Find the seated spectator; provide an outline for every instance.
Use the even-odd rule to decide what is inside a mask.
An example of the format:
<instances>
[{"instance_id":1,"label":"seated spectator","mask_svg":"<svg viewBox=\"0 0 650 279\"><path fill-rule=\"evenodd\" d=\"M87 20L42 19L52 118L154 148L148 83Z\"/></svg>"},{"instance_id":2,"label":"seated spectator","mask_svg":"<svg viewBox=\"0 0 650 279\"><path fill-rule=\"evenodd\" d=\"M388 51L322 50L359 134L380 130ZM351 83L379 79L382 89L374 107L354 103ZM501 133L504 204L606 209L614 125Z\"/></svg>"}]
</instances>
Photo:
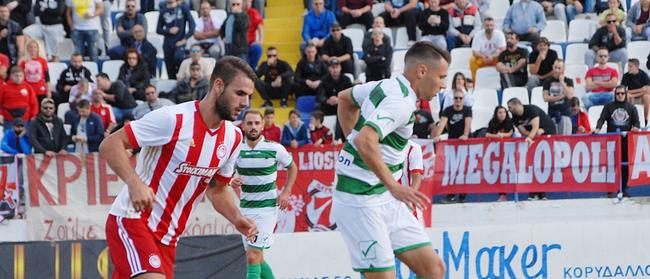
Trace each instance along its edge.
<instances>
[{"instance_id":1,"label":"seated spectator","mask_svg":"<svg viewBox=\"0 0 650 279\"><path fill-rule=\"evenodd\" d=\"M372 32L372 43L369 48L363 50L364 53L362 58L366 64L366 81L376 81L390 78L391 74L391 65L393 50L390 44L383 44L383 38L384 34L382 29L374 28Z\"/></svg>"},{"instance_id":2,"label":"seated spectator","mask_svg":"<svg viewBox=\"0 0 650 279\"><path fill-rule=\"evenodd\" d=\"M248 49L247 35L249 23L248 15L243 11L242 0L231 0L231 8L227 18L220 29L225 46L225 54L227 55L236 56L245 60L248 60Z\"/></svg>"},{"instance_id":3,"label":"seated spectator","mask_svg":"<svg viewBox=\"0 0 650 279\"><path fill-rule=\"evenodd\" d=\"M585 5L587 9L590 3L591 5L592 3L593 7L592 11L587 11L589 12L593 12L597 14L602 14L605 10L609 9L609 0L595 0L591 1L585 1Z\"/></svg>"},{"instance_id":4,"label":"seated spectator","mask_svg":"<svg viewBox=\"0 0 650 279\"><path fill-rule=\"evenodd\" d=\"M568 24L567 17L566 9L565 0L534 0L541 4L545 13L545 17L554 17L558 20L562 21L566 24Z\"/></svg>"},{"instance_id":5,"label":"seated spectator","mask_svg":"<svg viewBox=\"0 0 650 279\"><path fill-rule=\"evenodd\" d=\"M631 7L629 11L625 22L626 26L629 30L628 32L629 36L633 41L640 40L650 40L650 0L640 0Z\"/></svg>"},{"instance_id":6,"label":"seated spectator","mask_svg":"<svg viewBox=\"0 0 650 279\"><path fill-rule=\"evenodd\" d=\"M463 102L465 106L469 107L473 107L474 101L473 92L468 91L467 84L467 79L462 72L458 72L454 74L451 89L449 89L444 92L443 99L442 111L454 104L454 93L459 90L463 92L464 94Z\"/></svg>"},{"instance_id":7,"label":"seated spectator","mask_svg":"<svg viewBox=\"0 0 650 279\"><path fill-rule=\"evenodd\" d=\"M598 59L595 57L600 48L607 48L610 58L609 62L616 62L623 63L627 60L628 54L626 48L626 37L624 28L616 24L616 19L614 15L610 15L608 18L607 25L601 27L594 33L589 42L589 49L584 53L585 64L591 68Z\"/></svg>"},{"instance_id":8,"label":"seated spectator","mask_svg":"<svg viewBox=\"0 0 650 279\"><path fill-rule=\"evenodd\" d=\"M17 64L21 54L24 53L24 43L25 41L22 28L20 24L10 19L10 12L8 7L4 4L0 4L0 40L4 42L0 46L0 52L8 57L12 66Z\"/></svg>"},{"instance_id":9,"label":"seated spectator","mask_svg":"<svg viewBox=\"0 0 650 279\"><path fill-rule=\"evenodd\" d=\"M416 28L420 11L423 9L423 5L417 0L389 0L384 2L384 7L385 11L380 14L388 27L394 27L402 25L406 26L408 41L407 46L412 45L416 40Z\"/></svg>"},{"instance_id":10,"label":"seated spectator","mask_svg":"<svg viewBox=\"0 0 650 279\"><path fill-rule=\"evenodd\" d=\"M351 40L341 32L341 27L337 23L333 23L331 31L331 35L325 42L321 50L321 58L325 63L330 63L330 60L337 59L342 66L343 73L350 73L355 75L355 71L353 57L353 48Z\"/></svg>"},{"instance_id":11,"label":"seated spectator","mask_svg":"<svg viewBox=\"0 0 650 279\"><path fill-rule=\"evenodd\" d=\"M310 135L311 141L315 147L320 147L326 145L331 145L333 142L333 134L331 130L323 125L325 115L321 111L317 110L311 113L309 128L310 130Z\"/></svg>"},{"instance_id":12,"label":"seated spectator","mask_svg":"<svg viewBox=\"0 0 650 279\"><path fill-rule=\"evenodd\" d=\"M0 106L1 112L0 119L0 123L4 123L5 130L11 127L11 122L17 118L22 118L26 123L38 114L39 108L36 95L32 89L24 80L24 75L22 69L17 66L12 66L11 71L10 79L0 90Z\"/></svg>"},{"instance_id":13,"label":"seated spectator","mask_svg":"<svg viewBox=\"0 0 650 279\"><path fill-rule=\"evenodd\" d=\"M599 25L604 26L609 24L608 20L609 15L613 15L615 17L616 25L620 26L624 26L624 23L626 15L625 11L621 7L619 0L608 0L607 3L608 8L600 13L599 14Z\"/></svg>"},{"instance_id":14,"label":"seated spectator","mask_svg":"<svg viewBox=\"0 0 650 279\"><path fill-rule=\"evenodd\" d=\"M581 110L580 105L580 99L574 96L571 100L571 110L572 130L573 134L587 134L591 133L591 127L589 122L589 118L587 113Z\"/></svg>"},{"instance_id":15,"label":"seated spectator","mask_svg":"<svg viewBox=\"0 0 650 279\"><path fill-rule=\"evenodd\" d=\"M541 85L553 75L553 65L558 58L558 54L552 49L550 49L550 43L547 38L542 37L538 42L536 49L531 52L528 61L528 68L529 74L526 86L529 92L532 92L533 88Z\"/></svg>"},{"instance_id":16,"label":"seated spectator","mask_svg":"<svg viewBox=\"0 0 650 279\"><path fill-rule=\"evenodd\" d=\"M175 102L179 104L189 101L197 100L201 100L206 95L210 87L210 83L208 79L202 76L201 71L201 64L194 62L190 66L191 75L183 80L178 81L177 85L172 94ZM134 112L134 116L138 119L136 114Z\"/></svg>"},{"instance_id":17,"label":"seated spectator","mask_svg":"<svg viewBox=\"0 0 650 279\"><path fill-rule=\"evenodd\" d=\"M12 128L5 131L0 145L2 152L14 155L19 154L23 154L28 155L32 153L32 149L24 122L22 118L15 118L12 124Z\"/></svg>"},{"instance_id":18,"label":"seated spectator","mask_svg":"<svg viewBox=\"0 0 650 279\"><path fill-rule=\"evenodd\" d=\"M34 153L39 154L44 154L49 157L52 157L56 154L67 154L66 147L69 141L69 139L64 128L62 120L55 115L55 101L49 98L46 98L42 100L40 107L40 113L29 126L29 141L33 148Z\"/></svg>"},{"instance_id":19,"label":"seated spectator","mask_svg":"<svg viewBox=\"0 0 650 279\"><path fill-rule=\"evenodd\" d=\"M251 67L251 68L255 69L259 62L263 52L262 48L263 36L263 17L257 8L253 6L252 0L246 0L244 8L249 18L249 25L247 35L248 44L249 48L248 57L248 61ZM260 7L263 12L264 5L263 3Z\"/></svg>"},{"instance_id":20,"label":"seated spectator","mask_svg":"<svg viewBox=\"0 0 650 279\"><path fill-rule=\"evenodd\" d=\"M76 106L79 101L84 100L91 101L92 99L93 92L96 88L95 84L90 83L86 78L82 78L79 83L73 86L70 91L70 97L68 101L71 110L76 110Z\"/></svg>"},{"instance_id":21,"label":"seated spectator","mask_svg":"<svg viewBox=\"0 0 650 279\"><path fill-rule=\"evenodd\" d=\"M421 102L422 102L419 98L416 102L416 107L419 109L415 111L415 121L413 125L413 136L414 136L420 139L426 139L430 137L432 132L432 128L434 127L434 121L431 113L429 110L421 108Z\"/></svg>"},{"instance_id":22,"label":"seated spectator","mask_svg":"<svg viewBox=\"0 0 650 279\"><path fill-rule=\"evenodd\" d=\"M617 70L608 66L607 63L609 56L606 48L602 48L598 50L598 64L594 67L588 70L586 74L586 90L588 91L582 100L587 111L591 106L598 105L606 105L614 100L613 88L618 84L618 74Z\"/></svg>"},{"instance_id":23,"label":"seated spectator","mask_svg":"<svg viewBox=\"0 0 650 279\"><path fill-rule=\"evenodd\" d=\"M132 48L126 51L125 62L120 68L118 79L124 83L128 89L129 93L137 100L145 100L144 91L145 87L149 85L150 83L151 76L145 61L143 59L138 53L136 49Z\"/></svg>"},{"instance_id":24,"label":"seated spectator","mask_svg":"<svg viewBox=\"0 0 650 279\"><path fill-rule=\"evenodd\" d=\"M543 84L543 98L545 102L548 102L548 115L554 120L558 130L558 134L567 135L572 134L571 114L570 101L573 97L574 91L572 79L566 77L564 71L565 69L563 60L559 59L554 62L552 76L547 79Z\"/></svg>"},{"instance_id":25,"label":"seated spectator","mask_svg":"<svg viewBox=\"0 0 650 279\"><path fill-rule=\"evenodd\" d=\"M264 128L262 134L265 138L265 139L279 143L281 139L281 134L282 132L279 126L276 125L274 121L275 119L275 110L271 107L266 107L264 114Z\"/></svg>"},{"instance_id":26,"label":"seated spectator","mask_svg":"<svg viewBox=\"0 0 650 279\"><path fill-rule=\"evenodd\" d=\"M104 6L102 0L66 0L66 15L68 20L68 24L72 30L72 34L71 37L74 43L75 48L77 52L89 58L90 61L98 61L98 42L99 30L101 27L97 18L103 14L104 10Z\"/></svg>"},{"instance_id":27,"label":"seated spectator","mask_svg":"<svg viewBox=\"0 0 650 279\"><path fill-rule=\"evenodd\" d=\"M487 131L485 135L486 138L508 138L512 137L514 130L514 126L509 114L505 107L501 106L497 106L494 111L493 116L488 124Z\"/></svg>"},{"instance_id":28,"label":"seated spectator","mask_svg":"<svg viewBox=\"0 0 650 279\"><path fill-rule=\"evenodd\" d=\"M353 86L352 81L346 76L341 73L341 66L338 60L332 60L328 68L328 75L322 80L321 89L317 97L318 103L318 109L326 115L337 115L338 99L338 93Z\"/></svg>"},{"instance_id":29,"label":"seated spectator","mask_svg":"<svg viewBox=\"0 0 650 279\"><path fill-rule=\"evenodd\" d=\"M24 58L20 60L19 65L23 69L26 83L32 88L36 95L39 102L46 97L51 98L48 64L47 59L40 57L39 52L40 47L37 41L33 40L29 40L26 44L27 54Z\"/></svg>"},{"instance_id":30,"label":"seated spectator","mask_svg":"<svg viewBox=\"0 0 650 279\"><path fill-rule=\"evenodd\" d=\"M99 91L106 102L111 105L117 121L121 121L124 113L129 112L130 114L137 105L132 95L129 93L127 88L122 81L111 82L108 76L104 73L99 73L97 76L97 87L96 91Z\"/></svg>"},{"instance_id":31,"label":"seated spectator","mask_svg":"<svg viewBox=\"0 0 650 279\"><path fill-rule=\"evenodd\" d=\"M472 79L476 79L476 73L479 68L491 66L496 66L498 57L506 47L506 42L504 33L501 30L495 29L495 21L489 17L484 19L484 28L480 31L476 33L472 42L472 55L470 58L470 70L472 75Z\"/></svg>"},{"instance_id":32,"label":"seated spectator","mask_svg":"<svg viewBox=\"0 0 650 279\"><path fill-rule=\"evenodd\" d=\"M290 65L285 61L279 59L277 50L274 46L267 49L267 59L265 63L260 64L256 71L258 78L254 85L264 101L263 107L273 107L272 99L280 99L282 108L288 106L287 100L292 83L293 72Z\"/></svg>"},{"instance_id":33,"label":"seated spectator","mask_svg":"<svg viewBox=\"0 0 650 279\"><path fill-rule=\"evenodd\" d=\"M72 142L75 144L75 151L84 154L90 152L98 152L100 143L104 138L104 129L101 118L96 114L91 112L90 107L90 103L86 100L81 100L77 105L77 113L71 114L66 119L65 124L71 124L71 131L70 133Z\"/></svg>"},{"instance_id":34,"label":"seated spectator","mask_svg":"<svg viewBox=\"0 0 650 279\"><path fill-rule=\"evenodd\" d=\"M35 1L33 10L35 18L37 18L35 23L24 28L23 33L33 39L43 40L47 55L52 61L59 62L59 50L58 45L65 39L64 22L65 0L55 0L53 1Z\"/></svg>"},{"instance_id":35,"label":"seated spectator","mask_svg":"<svg viewBox=\"0 0 650 279\"><path fill-rule=\"evenodd\" d=\"M0 85L3 85L7 78L7 76L9 68L11 65L7 56L2 53L0 53Z\"/></svg>"},{"instance_id":36,"label":"seated spectator","mask_svg":"<svg viewBox=\"0 0 650 279\"><path fill-rule=\"evenodd\" d=\"M481 29L481 16L477 6L472 3L468 0L456 0L453 8L449 10L450 18L450 27L447 39L447 48L450 50L456 47L470 46L475 33Z\"/></svg>"},{"instance_id":37,"label":"seated spectator","mask_svg":"<svg viewBox=\"0 0 650 279\"><path fill-rule=\"evenodd\" d=\"M211 77L216 61L216 60L209 58L203 57L204 52L202 48L199 44L195 44L191 46L190 53L190 57L183 60L180 66L179 71L177 74L177 79L180 81L185 79L190 76L190 64L194 62L200 64L201 68L201 76L208 79Z\"/></svg>"},{"instance_id":38,"label":"seated spectator","mask_svg":"<svg viewBox=\"0 0 650 279\"><path fill-rule=\"evenodd\" d=\"M647 74L639 68L639 59L633 58L628 60L628 72L623 75L621 85L627 86L629 101L634 104L643 104L644 108L645 122L647 126L649 116L650 100L650 80Z\"/></svg>"},{"instance_id":39,"label":"seated spectator","mask_svg":"<svg viewBox=\"0 0 650 279\"><path fill-rule=\"evenodd\" d=\"M448 11L449 10L454 8L455 6L455 0L441 0L439 4L441 8ZM430 3L427 2L422 0L424 8L429 8ZM485 2L485 0L479 0L477 1L472 1L472 4L476 4L476 2L481 2L481 1ZM480 5L477 5L479 8L481 10Z\"/></svg>"},{"instance_id":40,"label":"seated spectator","mask_svg":"<svg viewBox=\"0 0 650 279\"><path fill-rule=\"evenodd\" d=\"M517 33L512 32L506 33L506 49L499 55L496 69L500 74L500 78L501 86L503 89L511 87L521 87L526 85L528 81L528 72L526 68L528 57L528 53L527 49L518 46L519 41Z\"/></svg>"},{"instance_id":41,"label":"seated spectator","mask_svg":"<svg viewBox=\"0 0 650 279\"><path fill-rule=\"evenodd\" d=\"M109 57L114 60L121 60L125 58L127 48L132 48L136 49L138 53L145 60L150 74L155 76L157 63L156 62L157 51L155 47L146 39L145 35L146 35L144 27L142 25L136 24L132 28L133 39L129 45L124 48L120 47L115 49L111 52L109 50Z\"/></svg>"},{"instance_id":42,"label":"seated spectator","mask_svg":"<svg viewBox=\"0 0 650 279\"><path fill-rule=\"evenodd\" d=\"M534 46L536 46L540 36L541 31L546 27L546 19L542 5L537 2L529 0L525 0L511 4L507 12L503 24L503 29L506 33L512 31L518 35L521 41L529 42Z\"/></svg>"},{"instance_id":43,"label":"seated spectator","mask_svg":"<svg viewBox=\"0 0 650 279\"><path fill-rule=\"evenodd\" d=\"M126 49L133 47L134 39L133 27L136 25L142 26L144 30L147 30L147 21L143 14L137 12L135 0L127 0L125 4L125 11L121 17L117 18L115 26L117 35L120 40L120 45L114 46L107 51L108 56L112 59L122 59L125 55Z\"/></svg>"},{"instance_id":44,"label":"seated spectator","mask_svg":"<svg viewBox=\"0 0 650 279\"><path fill-rule=\"evenodd\" d=\"M440 7L440 0L429 0L430 5L429 8L424 10L419 16L418 26L422 32L422 36L421 40L429 41L436 45L442 49L447 49L447 40L446 35L450 25L449 19L450 17L448 11Z\"/></svg>"},{"instance_id":45,"label":"seated spectator","mask_svg":"<svg viewBox=\"0 0 650 279\"><path fill-rule=\"evenodd\" d=\"M339 10L337 11L336 16L342 28L346 28L349 25L355 23L360 24L364 26L366 30L372 28L373 16L371 11L373 4L373 0L338 0L338 6Z\"/></svg>"},{"instance_id":46,"label":"seated spectator","mask_svg":"<svg viewBox=\"0 0 650 279\"><path fill-rule=\"evenodd\" d=\"M164 36L163 47L165 65L169 79L176 79L176 73L178 72L179 66L185 56L185 46L189 38L191 38L195 29L195 23L187 5L180 3L175 0L166 0L166 5L161 8L159 15L156 32ZM241 0L233 0L238 2L241 6Z\"/></svg>"},{"instance_id":47,"label":"seated spectator","mask_svg":"<svg viewBox=\"0 0 650 279\"><path fill-rule=\"evenodd\" d=\"M593 0L566 0L566 8L567 26L574 18L575 20L576 15L579 14L591 12L586 5L582 3L591 1L593 4Z\"/></svg>"},{"instance_id":48,"label":"seated spectator","mask_svg":"<svg viewBox=\"0 0 650 279\"><path fill-rule=\"evenodd\" d=\"M371 29L367 30L364 34L363 40L362 43L362 49L366 49L368 46L369 48L372 43L372 30L374 30L374 28L379 28L383 31L386 26L385 26L383 17L379 16L376 16L373 21L373 24ZM392 43L390 35L386 34L384 34L384 36L383 40L384 44L392 45Z\"/></svg>"},{"instance_id":49,"label":"seated spectator","mask_svg":"<svg viewBox=\"0 0 650 279\"><path fill-rule=\"evenodd\" d=\"M294 78L295 94L296 98L307 95L312 96L317 95L323 80L328 75L327 64L317 57L317 48L313 45L307 45L304 50L305 55L300 60L297 65Z\"/></svg>"},{"instance_id":50,"label":"seated spectator","mask_svg":"<svg viewBox=\"0 0 650 279\"><path fill-rule=\"evenodd\" d=\"M136 120L141 118L145 115L150 112L158 109L164 106L171 106L175 103L167 99L158 97L158 93L156 87L152 85L148 85L145 90L145 95L146 99L144 103L139 104L133 111L133 115Z\"/></svg>"},{"instance_id":51,"label":"seated spectator","mask_svg":"<svg viewBox=\"0 0 650 279\"><path fill-rule=\"evenodd\" d=\"M311 144L311 142L308 125L305 124L301 121L300 114L297 110L291 110L289 114L289 121L285 125L283 129L282 134L281 144L287 147L295 148L300 147L307 144Z\"/></svg>"},{"instance_id":52,"label":"seated spectator","mask_svg":"<svg viewBox=\"0 0 650 279\"><path fill-rule=\"evenodd\" d=\"M70 64L67 69L62 72L61 73L57 82L56 89L56 93L54 98L57 104L62 103L68 102L70 96L70 92L71 88L79 82L83 77L90 82L93 82L92 75L90 71L83 65L83 58L81 54L74 52L71 57Z\"/></svg>"},{"instance_id":53,"label":"seated spectator","mask_svg":"<svg viewBox=\"0 0 650 279\"><path fill-rule=\"evenodd\" d=\"M106 104L102 96L101 92L97 90L92 90L92 98L90 108L91 112L97 114L101 118L104 129L104 136L107 137L113 130L117 126L117 122L115 118L113 111L110 105Z\"/></svg>"},{"instance_id":54,"label":"seated spectator","mask_svg":"<svg viewBox=\"0 0 650 279\"><path fill-rule=\"evenodd\" d=\"M302 32L303 43L301 44L301 48L311 43L320 49L324 44L326 39L330 37L330 30L333 24L336 20L335 16L333 12L324 8L324 0L312 0L312 10L310 11L304 16Z\"/></svg>"},{"instance_id":55,"label":"seated spectator","mask_svg":"<svg viewBox=\"0 0 650 279\"><path fill-rule=\"evenodd\" d=\"M194 38L198 41L202 49L215 59L219 59L224 53L224 44L220 37L220 29L223 23L221 21L217 16L211 14L211 7L209 1L202 1L200 5L200 9L199 11L200 17L196 25L196 29L194 33Z\"/></svg>"}]
</instances>

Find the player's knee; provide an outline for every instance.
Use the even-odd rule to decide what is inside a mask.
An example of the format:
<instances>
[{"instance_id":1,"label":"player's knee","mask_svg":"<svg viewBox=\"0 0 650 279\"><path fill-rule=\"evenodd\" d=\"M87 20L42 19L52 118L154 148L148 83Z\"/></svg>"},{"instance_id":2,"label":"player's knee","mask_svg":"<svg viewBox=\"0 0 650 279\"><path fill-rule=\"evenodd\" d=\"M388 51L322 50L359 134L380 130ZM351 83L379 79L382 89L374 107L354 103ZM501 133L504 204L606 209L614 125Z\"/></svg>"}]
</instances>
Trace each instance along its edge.
<instances>
[{"instance_id":1,"label":"player's knee","mask_svg":"<svg viewBox=\"0 0 650 279\"><path fill-rule=\"evenodd\" d=\"M247 251L247 262L250 263L261 263L263 260L263 253L262 251L257 249L252 248Z\"/></svg>"}]
</instances>

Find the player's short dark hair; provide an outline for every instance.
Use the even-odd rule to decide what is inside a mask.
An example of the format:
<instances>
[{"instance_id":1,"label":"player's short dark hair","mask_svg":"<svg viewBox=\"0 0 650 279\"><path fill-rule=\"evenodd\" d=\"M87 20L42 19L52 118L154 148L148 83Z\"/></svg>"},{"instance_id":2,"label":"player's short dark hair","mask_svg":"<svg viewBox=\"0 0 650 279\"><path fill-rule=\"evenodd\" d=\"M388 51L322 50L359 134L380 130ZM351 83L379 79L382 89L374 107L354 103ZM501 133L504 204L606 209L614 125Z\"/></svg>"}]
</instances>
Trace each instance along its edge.
<instances>
[{"instance_id":1,"label":"player's short dark hair","mask_svg":"<svg viewBox=\"0 0 650 279\"><path fill-rule=\"evenodd\" d=\"M510 98L512 99L508 100L507 104L518 105L522 105L522 102L517 98Z\"/></svg>"},{"instance_id":2,"label":"player's short dark hair","mask_svg":"<svg viewBox=\"0 0 650 279\"><path fill-rule=\"evenodd\" d=\"M244 120L247 116L248 115L250 114L259 115L261 119L262 117L263 119L262 114L259 110L252 109L247 110L244 114L243 117Z\"/></svg>"},{"instance_id":3,"label":"player's short dark hair","mask_svg":"<svg viewBox=\"0 0 650 279\"><path fill-rule=\"evenodd\" d=\"M86 109L90 107L90 103L89 101L85 99L80 99L76 104L77 108L81 108Z\"/></svg>"},{"instance_id":4,"label":"player's short dark hair","mask_svg":"<svg viewBox=\"0 0 650 279\"><path fill-rule=\"evenodd\" d=\"M404 61L406 65L412 64L423 63L431 65L437 65L440 61L444 59L448 64L452 59L447 51L439 47L428 41L419 41L412 45L405 55Z\"/></svg>"},{"instance_id":5,"label":"player's short dark hair","mask_svg":"<svg viewBox=\"0 0 650 279\"><path fill-rule=\"evenodd\" d=\"M267 107L264 112L264 116L269 115L274 115L275 113L275 111L273 107Z\"/></svg>"},{"instance_id":6,"label":"player's short dark hair","mask_svg":"<svg viewBox=\"0 0 650 279\"><path fill-rule=\"evenodd\" d=\"M325 116L323 112L319 110L316 110L311 113L311 117L315 118L316 119L322 124L324 120L324 116Z\"/></svg>"},{"instance_id":7,"label":"player's short dark hair","mask_svg":"<svg viewBox=\"0 0 650 279\"><path fill-rule=\"evenodd\" d=\"M216 79L221 79L224 83L224 87L226 87L233 81L237 74L243 74L254 82L258 79L255 73L248 63L242 59L238 57L232 56L226 56L217 61L215 65L211 76L210 83L210 90Z\"/></svg>"}]
</instances>

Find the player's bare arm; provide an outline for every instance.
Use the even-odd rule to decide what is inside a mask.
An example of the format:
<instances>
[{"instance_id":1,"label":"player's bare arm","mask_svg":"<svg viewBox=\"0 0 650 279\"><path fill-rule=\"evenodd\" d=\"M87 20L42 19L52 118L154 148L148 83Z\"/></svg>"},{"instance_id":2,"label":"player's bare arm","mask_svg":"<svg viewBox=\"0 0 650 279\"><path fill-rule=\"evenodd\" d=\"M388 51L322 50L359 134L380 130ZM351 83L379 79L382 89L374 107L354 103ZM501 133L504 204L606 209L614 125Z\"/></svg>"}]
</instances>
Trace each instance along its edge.
<instances>
[{"instance_id":1,"label":"player's bare arm","mask_svg":"<svg viewBox=\"0 0 650 279\"><path fill-rule=\"evenodd\" d=\"M359 117L360 108L356 106L352 98L352 88L340 92L338 95L339 99L337 110L337 117L344 135L346 137L350 134Z\"/></svg>"},{"instance_id":2,"label":"player's bare arm","mask_svg":"<svg viewBox=\"0 0 650 279\"><path fill-rule=\"evenodd\" d=\"M418 173L414 173L410 175L411 181L411 185L409 186L415 190L419 190L423 176L422 174Z\"/></svg>"},{"instance_id":3,"label":"player's bare arm","mask_svg":"<svg viewBox=\"0 0 650 279\"><path fill-rule=\"evenodd\" d=\"M253 237L257 234L257 229L254 221L242 215L239 209L234 202L233 197L227 186L227 183L212 180L206 192L206 196L212 204L214 209L234 225L239 232L248 238Z\"/></svg>"}]
</instances>

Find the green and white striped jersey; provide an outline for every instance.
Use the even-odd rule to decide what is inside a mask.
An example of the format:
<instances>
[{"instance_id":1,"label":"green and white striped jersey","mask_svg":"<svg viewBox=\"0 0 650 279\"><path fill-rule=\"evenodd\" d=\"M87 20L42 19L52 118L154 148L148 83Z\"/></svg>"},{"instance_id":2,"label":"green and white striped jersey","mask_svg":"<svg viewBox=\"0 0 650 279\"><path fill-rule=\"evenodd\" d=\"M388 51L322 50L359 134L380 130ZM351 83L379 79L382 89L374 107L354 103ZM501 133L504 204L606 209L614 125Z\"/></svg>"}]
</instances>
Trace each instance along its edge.
<instances>
[{"instance_id":1,"label":"green and white striped jersey","mask_svg":"<svg viewBox=\"0 0 650 279\"><path fill-rule=\"evenodd\" d=\"M278 166L286 168L293 164L293 159L290 153L280 144L262 138L253 149L245 142L242 147L239 156L236 161L236 170L242 180L240 203L241 209L252 209L275 208L277 204L277 188L276 183Z\"/></svg>"},{"instance_id":2,"label":"green and white striped jersey","mask_svg":"<svg viewBox=\"0 0 650 279\"><path fill-rule=\"evenodd\" d=\"M402 167L407 155L408 139L411 137L415 118L414 113L416 109L416 95L410 86L410 82L401 74L392 78L356 86L352 88L352 97L355 103L360 109L359 119L339 155L336 166L337 180L335 196L335 201L351 206L358 206L379 205L390 201L394 198L361 158L354 143L355 138L363 126L369 126L375 129L379 136L381 157L393 174L394 179L399 180L402 175Z\"/></svg>"}]
</instances>

